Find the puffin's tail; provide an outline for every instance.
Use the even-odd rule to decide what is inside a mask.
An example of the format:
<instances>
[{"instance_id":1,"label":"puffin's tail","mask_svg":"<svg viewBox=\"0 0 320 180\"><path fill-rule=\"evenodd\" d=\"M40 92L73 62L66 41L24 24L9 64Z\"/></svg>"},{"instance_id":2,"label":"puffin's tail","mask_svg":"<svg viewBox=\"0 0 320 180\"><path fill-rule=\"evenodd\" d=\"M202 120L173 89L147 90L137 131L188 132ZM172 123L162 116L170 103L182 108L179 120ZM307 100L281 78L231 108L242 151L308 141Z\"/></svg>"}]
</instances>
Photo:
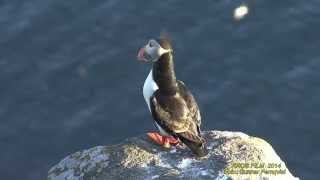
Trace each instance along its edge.
<instances>
[{"instance_id":1,"label":"puffin's tail","mask_svg":"<svg viewBox=\"0 0 320 180\"><path fill-rule=\"evenodd\" d=\"M187 146L190 148L193 153L200 157L206 156L208 154L208 150L206 146L205 140L203 138L199 137L198 136L199 140L200 141L192 141L188 139L184 136L180 134L178 134L179 139Z\"/></svg>"}]
</instances>

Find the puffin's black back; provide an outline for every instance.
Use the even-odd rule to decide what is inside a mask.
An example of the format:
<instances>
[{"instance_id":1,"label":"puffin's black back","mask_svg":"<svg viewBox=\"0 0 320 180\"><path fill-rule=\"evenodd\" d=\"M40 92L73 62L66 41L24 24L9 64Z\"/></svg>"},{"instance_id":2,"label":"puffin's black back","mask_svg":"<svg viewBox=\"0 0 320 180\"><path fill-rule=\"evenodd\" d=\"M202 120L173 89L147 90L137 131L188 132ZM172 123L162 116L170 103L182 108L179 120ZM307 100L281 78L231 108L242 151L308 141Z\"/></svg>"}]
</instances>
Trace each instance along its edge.
<instances>
[{"instance_id":1,"label":"puffin's black back","mask_svg":"<svg viewBox=\"0 0 320 180\"><path fill-rule=\"evenodd\" d=\"M174 69L174 65L172 57L172 51L170 53L166 53L162 55L158 61L154 63L153 68L153 77L159 87L159 90L157 90L153 97L157 100L155 101L151 101L151 109L153 118L160 127L173 136L180 139L184 144L190 148L193 153L200 157L205 156L209 153L208 152L205 141L201 136L199 127L201 123L197 114L199 114L199 110L197 104L192 95L181 81L176 81ZM192 121L194 126L190 126L188 130L185 132L176 133L174 127L168 122L176 119L168 119L167 115L168 113L172 116L169 117L176 117L186 118L179 120L183 123L181 120ZM170 49L172 50L172 46L170 41L168 37L161 37L156 39L162 48L169 50ZM187 109L178 109L182 106L178 106L182 98L187 104ZM180 101L174 98L170 98L177 93L181 94ZM188 111L190 112L187 117L181 116L181 111ZM194 128L196 125L199 129Z\"/></svg>"}]
</instances>

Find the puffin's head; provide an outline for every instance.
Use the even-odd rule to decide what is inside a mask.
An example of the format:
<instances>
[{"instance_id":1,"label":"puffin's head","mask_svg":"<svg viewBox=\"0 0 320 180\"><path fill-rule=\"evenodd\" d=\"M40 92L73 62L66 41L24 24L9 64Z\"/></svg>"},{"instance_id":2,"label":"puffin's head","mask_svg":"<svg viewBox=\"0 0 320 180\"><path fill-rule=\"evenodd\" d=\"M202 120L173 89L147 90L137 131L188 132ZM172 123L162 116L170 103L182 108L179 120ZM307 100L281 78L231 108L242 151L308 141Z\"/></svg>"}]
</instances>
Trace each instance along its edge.
<instances>
[{"instance_id":1,"label":"puffin's head","mask_svg":"<svg viewBox=\"0 0 320 180\"><path fill-rule=\"evenodd\" d=\"M162 55L173 52L171 45L168 39L164 38L160 38L156 39L150 39L147 44L140 49L137 56L138 60L146 62L155 62L159 60Z\"/></svg>"}]
</instances>

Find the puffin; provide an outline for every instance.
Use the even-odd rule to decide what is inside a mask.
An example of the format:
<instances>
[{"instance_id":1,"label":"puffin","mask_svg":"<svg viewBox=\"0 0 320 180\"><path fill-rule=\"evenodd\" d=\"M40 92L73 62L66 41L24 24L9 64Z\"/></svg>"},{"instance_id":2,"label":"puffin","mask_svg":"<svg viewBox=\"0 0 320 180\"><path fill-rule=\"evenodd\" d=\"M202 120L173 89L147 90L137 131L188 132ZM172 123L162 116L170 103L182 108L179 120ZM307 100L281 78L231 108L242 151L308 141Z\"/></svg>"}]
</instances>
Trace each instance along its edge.
<instances>
[{"instance_id":1,"label":"puffin","mask_svg":"<svg viewBox=\"0 0 320 180\"><path fill-rule=\"evenodd\" d=\"M138 52L137 59L142 62L151 63L152 67L143 85L143 95L156 127L158 128L159 132L151 132L147 134L151 140L165 148L169 148L172 146L185 145L196 155L202 157L208 154L208 152L205 139L202 137L200 128L201 120L200 110L194 97L183 81L177 79L175 73L173 57L173 51L170 40L164 37L149 39L146 45L141 48Z\"/></svg>"}]
</instances>

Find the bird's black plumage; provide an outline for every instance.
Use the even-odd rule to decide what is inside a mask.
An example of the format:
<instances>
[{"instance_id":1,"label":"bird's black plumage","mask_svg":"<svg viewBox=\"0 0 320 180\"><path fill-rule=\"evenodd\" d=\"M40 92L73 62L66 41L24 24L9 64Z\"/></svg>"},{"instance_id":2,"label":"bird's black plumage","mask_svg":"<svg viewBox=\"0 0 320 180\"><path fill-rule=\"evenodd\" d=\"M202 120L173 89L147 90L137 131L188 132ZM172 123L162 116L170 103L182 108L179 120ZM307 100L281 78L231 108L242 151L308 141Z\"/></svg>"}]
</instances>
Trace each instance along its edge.
<instances>
[{"instance_id":1,"label":"bird's black plumage","mask_svg":"<svg viewBox=\"0 0 320 180\"><path fill-rule=\"evenodd\" d=\"M172 54L171 52L162 55L153 65L153 78L159 88L153 94L150 98L150 108L153 118L158 125L169 134L181 140L186 145L196 154L199 156L203 156L207 154L207 150L205 144L205 140L202 138L200 130L201 120L200 112L197 104L192 94L183 82L176 79ZM171 48L171 45L167 41L163 40L159 43Z\"/></svg>"}]
</instances>

